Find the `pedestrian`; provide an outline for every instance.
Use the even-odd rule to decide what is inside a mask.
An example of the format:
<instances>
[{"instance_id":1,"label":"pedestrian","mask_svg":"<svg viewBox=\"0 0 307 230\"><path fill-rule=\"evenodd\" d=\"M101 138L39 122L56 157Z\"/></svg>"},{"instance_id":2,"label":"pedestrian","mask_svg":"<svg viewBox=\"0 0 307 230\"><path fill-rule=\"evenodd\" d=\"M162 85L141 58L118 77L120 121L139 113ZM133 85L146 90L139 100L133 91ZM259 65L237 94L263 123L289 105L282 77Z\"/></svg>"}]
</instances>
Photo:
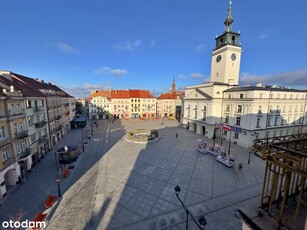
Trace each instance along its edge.
<instances>
[{"instance_id":1,"label":"pedestrian","mask_svg":"<svg viewBox=\"0 0 307 230\"><path fill-rule=\"evenodd\" d=\"M178 135L176 132L176 137L177 139Z\"/></svg>"}]
</instances>

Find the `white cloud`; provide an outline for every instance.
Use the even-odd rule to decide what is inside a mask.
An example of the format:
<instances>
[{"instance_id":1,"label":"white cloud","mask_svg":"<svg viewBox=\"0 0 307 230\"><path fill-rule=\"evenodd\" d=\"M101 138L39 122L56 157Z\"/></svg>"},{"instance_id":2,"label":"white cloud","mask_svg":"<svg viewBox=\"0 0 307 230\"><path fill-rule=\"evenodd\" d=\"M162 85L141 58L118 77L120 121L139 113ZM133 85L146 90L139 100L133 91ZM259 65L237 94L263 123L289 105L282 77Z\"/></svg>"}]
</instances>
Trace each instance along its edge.
<instances>
[{"instance_id":1,"label":"white cloud","mask_svg":"<svg viewBox=\"0 0 307 230\"><path fill-rule=\"evenodd\" d=\"M201 44L195 47L195 51L200 52L205 48L205 44Z\"/></svg>"},{"instance_id":2,"label":"white cloud","mask_svg":"<svg viewBox=\"0 0 307 230\"><path fill-rule=\"evenodd\" d=\"M307 88L307 71L305 70L294 70L296 71L278 73L262 75L254 75L247 73L242 73L240 77L240 84L243 85L256 85L257 83L261 83L267 85L276 85L281 86L292 87Z\"/></svg>"},{"instance_id":3,"label":"white cloud","mask_svg":"<svg viewBox=\"0 0 307 230\"><path fill-rule=\"evenodd\" d=\"M265 29L261 31L259 37L261 40L269 38L273 32L273 30L271 29Z\"/></svg>"},{"instance_id":4,"label":"white cloud","mask_svg":"<svg viewBox=\"0 0 307 230\"><path fill-rule=\"evenodd\" d=\"M186 78L183 74L179 74L179 79L185 79Z\"/></svg>"},{"instance_id":5,"label":"white cloud","mask_svg":"<svg viewBox=\"0 0 307 230\"><path fill-rule=\"evenodd\" d=\"M195 79L202 78L204 77L202 74L198 73L191 73L191 77Z\"/></svg>"},{"instance_id":6,"label":"white cloud","mask_svg":"<svg viewBox=\"0 0 307 230\"><path fill-rule=\"evenodd\" d=\"M117 77L125 75L129 72L128 71L124 69L113 69L109 67L104 66L98 69L93 71L94 74L104 74L113 76Z\"/></svg>"},{"instance_id":7,"label":"white cloud","mask_svg":"<svg viewBox=\"0 0 307 230\"><path fill-rule=\"evenodd\" d=\"M61 41L57 43L56 46L59 50L65 53L67 53L78 54L79 52L80 51L75 48L69 45L68 44Z\"/></svg>"},{"instance_id":8,"label":"white cloud","mask_svg":"<svg viewBox=\"0 0 307 230\"><path fill-rule=\"evenodd\" d=\"M112 82L104 82L106 83L96 84L85 83L82 85L73 85L69 87L59 87L69 94L75 97L82 98L86 98L90 96L91 92L91 90L96 90L111 89L112 87Z\"/></svg>"},{"instance_id":9,"label":"white cloud","mask_svg":"<svg viewBox=\"0 0 307 230\"><path fill-rule=\"evenodd\" d=\"M116 44L111 45L116 49L121 50L133 51L138 47L140 46L142 42L141 39L138 39L133 42L127 41Z\"/></svg>"}]
</instances>

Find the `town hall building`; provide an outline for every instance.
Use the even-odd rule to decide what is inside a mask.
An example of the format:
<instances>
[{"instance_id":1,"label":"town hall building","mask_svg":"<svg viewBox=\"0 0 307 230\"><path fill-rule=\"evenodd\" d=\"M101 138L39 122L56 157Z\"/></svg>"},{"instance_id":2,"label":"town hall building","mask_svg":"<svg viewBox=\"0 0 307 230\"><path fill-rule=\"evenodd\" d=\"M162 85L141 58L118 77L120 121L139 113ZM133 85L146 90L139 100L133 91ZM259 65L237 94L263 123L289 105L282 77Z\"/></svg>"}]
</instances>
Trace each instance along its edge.
<instances>
[{"instance_id":1,"label":"town hall building","mask_svg":"<svg viewBox=\"0 0 307 230\"><path fill-rule=\"evenodd\" d=\"M211 70L210 81L207 83L196 85L186 87L183 105L181 122L183 126L191 131L205 136L209 138L222 138L246 147L250 147L255 139L288 135L306 132L307 121L306 116L306 106L307 92L302 90L292 89L276 86L265 86L261 84L254 86L239 86L239 78L242 48L239 39L241 34L232 30L233 21L232 12L232 4L230 0L228 9L228 13L224 23L225 27L224 31L221 35L216 37L215 47L211 55ZM231 127L231 131L221 128L224 126Z\"/></svg>"}]
</instances>

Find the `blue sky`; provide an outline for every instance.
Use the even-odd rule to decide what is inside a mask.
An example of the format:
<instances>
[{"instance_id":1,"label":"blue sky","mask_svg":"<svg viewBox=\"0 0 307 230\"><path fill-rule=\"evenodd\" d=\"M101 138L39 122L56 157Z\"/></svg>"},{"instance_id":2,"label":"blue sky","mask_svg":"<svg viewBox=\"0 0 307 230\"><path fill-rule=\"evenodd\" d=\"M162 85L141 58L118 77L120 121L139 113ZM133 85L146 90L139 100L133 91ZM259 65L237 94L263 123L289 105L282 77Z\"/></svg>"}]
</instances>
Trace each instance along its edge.
<instances>
[{"instance_id":1,"label":"blue sky","mask_svg":"<svg viewBox=\"0 0 307 230\"><path fill-rule=\"evenodd\" d=\"M87 97L92 89L149 89L155 95L170 90L173 77L175 78L178 89L208 81L211 67L211 52L214 47L216 35L221 35L224 30L224 21L227 14L228 0L111 0L22 0L2 0L0 4L1 12L0 16L1 40L0 68L31 77L39 78L56 84L75 97ZM294 88L307 89L307 0L284 1L273 1L261 0L255 1L233 0L233 31L241 33L240 41L243 49L240 74L240 84L254 84L258 83L283 85Z\"/></svg>"}]
</instances>

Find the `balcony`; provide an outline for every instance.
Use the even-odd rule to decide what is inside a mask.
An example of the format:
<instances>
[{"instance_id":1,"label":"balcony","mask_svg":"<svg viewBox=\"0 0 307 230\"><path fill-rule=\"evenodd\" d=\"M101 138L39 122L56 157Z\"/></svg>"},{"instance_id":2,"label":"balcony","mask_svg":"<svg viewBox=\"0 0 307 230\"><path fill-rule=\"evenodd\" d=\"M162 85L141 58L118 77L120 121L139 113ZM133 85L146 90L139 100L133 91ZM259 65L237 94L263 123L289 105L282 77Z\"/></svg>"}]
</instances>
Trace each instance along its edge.
<instances>
[{"instance_id":1,"label":"balcony","mask_svg":"<svg viewBox=\"0 0 307 230\"><path fill-rule=\"evenodd\" d=\"M45 108L42 106L37 106L33 108L33 111L34 113L43 112L45 111Z\"/></svg>"},{"instance_id":2,"label":"balcony","mask_svg":"<svg viewBox=\"0 0 307 230\"><path fill-rule=\"evenodd\" d=\"M62 117L62 115L57 115L55 118L56 120L60 120Z\"/></svg>"},{"instance_id":3,"label":"balcony","mask_svg":"<svg viewBox=\"0 0 307 230\"><path fill-rule=\"evenodd\" d=\"M19 159L22 159L28 157L30 154L31 156L31 150L32 149L28 148L26 149L19 155Z\"/></svg>"},{"instance_id":4,"label":"balcony","mask_svg":"<svg viewBox=\"0 0 307 230\"><path fill-rule=\"evenodd\" d=\"M41 143L47 142L46 141L47 139L47 135L43 135L43 136L39 138L38 142Z\"/></svg>"},{"instance_id":5,"label":"balcony","mask_svg":"<svg viewBox=\"0 0 307 230\"><path fill-rule=\"evenodd\" d=\"M69 103L65 103L64 106L69 106Z\"/></svg>"},{"instance_id":6,"label":"balcony","mask_svg":"<svg viewBox=\"0 0 307 230\"><path fill-rule=\"evenodd\" d=\"M15 133L15 139L23 139L27 137L28 137L28 131L22 131L18 133Z\"/></svg>"},{"instance_id":7,"label":"balcony","mask_svg":"<svg viewBox=\"0 0 307 230\"><path fill-rule=\"evenodd\" d=\"M45 126L46 126L47 122L46 120L42 120L44 121L40 121L36 123L35 124L36 129L37 128L41 128Z\"/></svg>"},{"instance_id":8,"label":"balcony","mask_svg":"<svg viewBox=\"0 0 307 230\"><path fill-rule=\"evenodd\" d=\"M25 111L26 110L22 109L18 111L15 111L9 110L9 118L10 120L15 119L22 117L25 117Z\"/></svg>"},{"instance_id":9,"label":"balcony","mask_svg":"<svg viewBox=\"0 0 307 230\"><path fill-rule=\"evenodd\" d=\"M6 137L2 138L0 140L0 148L1 148L10 143L10 140Z\"/></svg>"}]
</instances>

